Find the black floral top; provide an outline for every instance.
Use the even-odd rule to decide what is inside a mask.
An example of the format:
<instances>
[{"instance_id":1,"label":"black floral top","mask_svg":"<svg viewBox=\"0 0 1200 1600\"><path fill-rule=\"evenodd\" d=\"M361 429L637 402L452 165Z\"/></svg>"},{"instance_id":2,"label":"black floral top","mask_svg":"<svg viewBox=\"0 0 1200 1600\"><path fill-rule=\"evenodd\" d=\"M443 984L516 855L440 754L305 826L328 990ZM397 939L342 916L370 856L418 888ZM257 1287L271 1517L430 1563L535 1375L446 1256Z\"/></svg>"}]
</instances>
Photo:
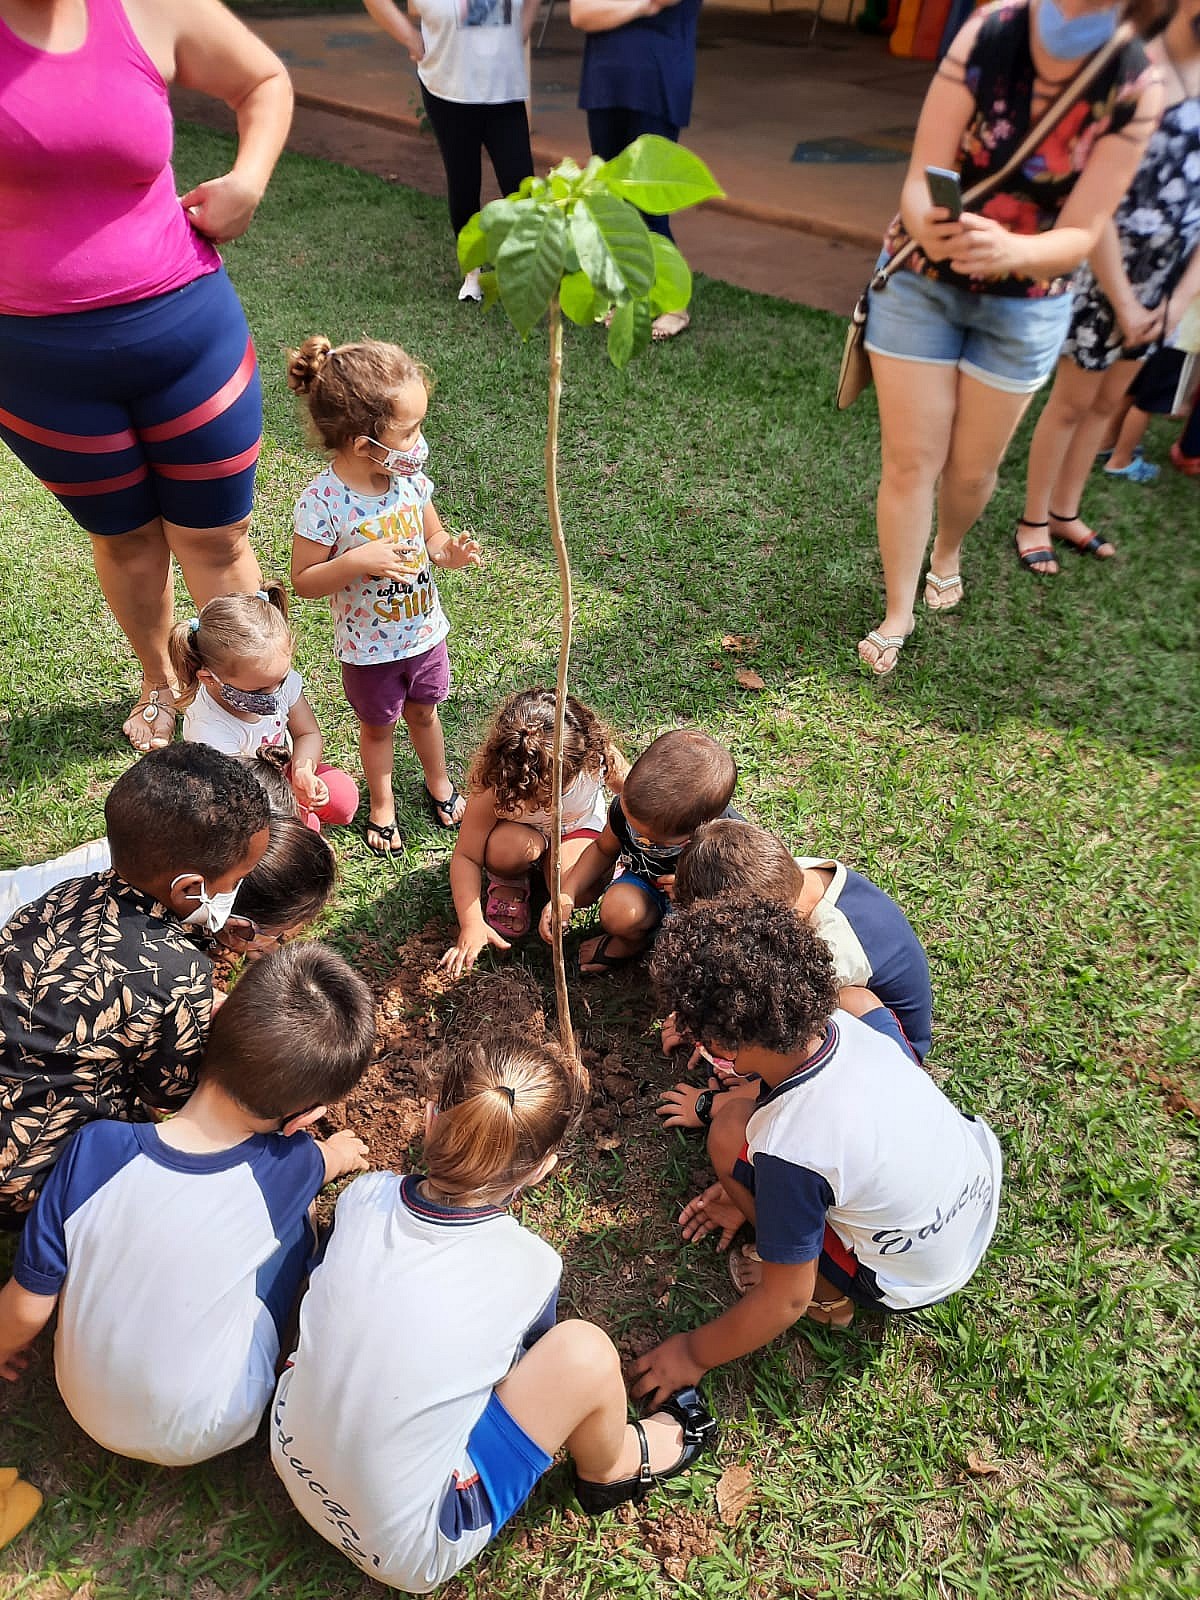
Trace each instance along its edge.
<instances>
[{"instance_id":1,"label":"black floral top","mask_svg":"<svg viewBox=\"0 0 1200 1600\"><path fill-rule=\"evenodd\" d=\"M166 908L110 871L69 881L15 915L0 935L0 1226L19 1226L71 1134L93 1119L148 1120L143 1104L164 1109L183 1103L192 1090L212 1016L212 965Z\"/></svg>"},{"instance_id":2,"label":"black floral top","mask_svg":"<svg viewBox=\"0 0 1200 1600\"><path fill-rule=\"evenodd\" d=\"M1135 39L1118 52L1090 89L1088 96L1077 102L1001 191L984 200L979 210L1017 234L1041 233L1053 227L1098 139L1119 132L1133 120L1142 93L1155 75L1141 42ZM965 81L977 104L960 144L959 169L964 193L1007 162L1031 128L1035 72L1030 46L1030 13L1027 0L999 0L979 13L983 19L965 64ZM930 262L918 248L904 263L905 268L973 292L1016 298L1037 298L1065 294L1071 287L1071 274L1040 282L1012 275L994 279L969 278L953 271L948 262ZM889 258L908 236L898 215L884 240Z\"/></svg>"}]
</instances>

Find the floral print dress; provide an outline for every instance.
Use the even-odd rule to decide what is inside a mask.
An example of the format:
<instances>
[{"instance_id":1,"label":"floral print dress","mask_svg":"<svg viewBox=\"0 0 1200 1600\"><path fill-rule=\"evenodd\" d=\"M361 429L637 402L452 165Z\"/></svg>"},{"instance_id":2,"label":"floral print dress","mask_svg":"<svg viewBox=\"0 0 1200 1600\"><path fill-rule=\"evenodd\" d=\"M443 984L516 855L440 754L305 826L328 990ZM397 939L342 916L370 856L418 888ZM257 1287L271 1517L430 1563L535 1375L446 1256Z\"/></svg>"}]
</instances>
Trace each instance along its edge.
<instances>
[{"instance_id":1,"label":"floral print dress","mask_svg":"<svg viewBox=\"0 0 1200 1600\"><path fill-rule=\"evenodd\" d=\"M1182 99L1166 109L1115 217L1124 270L1137 299L1148 308L1160 306L1172 295L1200 241L1200 96ZM1062 351L1084 370L1101 371L1123 358L1139 357L1158 347L1159 340L1135 351L1125 350L1114 310L1088 266L1083 267L1076 281L1071 329Z\"/></svg>"},{"instance_id":2,"label":"floral print dress","mask_svg":"<svg viewBox=\"0 0 1200 1600\"><path fill-rule=\"evenodd\" d=\"M1141 95L1154 73L1141 42L1135 38L1118 51L1082 100L1076 103L1001 190L984 200L978 211L1018 234L1038 234L1053 228L1098 139L1120 132L1134 119ZM958 164L964 193L1004 166L1026 137L1035 120L1032 109L1036 73L1030 47L1031 14L1027 0L1001 0L981 10L981 24L965 64L965 82L977 106L961 140ZM1040 281L1014 275L986 279L966 277L953 271L948 262L931 262L917 249L905 261L904 268L975 293L1017 298L1038 298L1065 294L1073 287L1071 274ZM884 242L889 258L908 238L900 217L895 218Z\"/></svg>"}]
</instances>

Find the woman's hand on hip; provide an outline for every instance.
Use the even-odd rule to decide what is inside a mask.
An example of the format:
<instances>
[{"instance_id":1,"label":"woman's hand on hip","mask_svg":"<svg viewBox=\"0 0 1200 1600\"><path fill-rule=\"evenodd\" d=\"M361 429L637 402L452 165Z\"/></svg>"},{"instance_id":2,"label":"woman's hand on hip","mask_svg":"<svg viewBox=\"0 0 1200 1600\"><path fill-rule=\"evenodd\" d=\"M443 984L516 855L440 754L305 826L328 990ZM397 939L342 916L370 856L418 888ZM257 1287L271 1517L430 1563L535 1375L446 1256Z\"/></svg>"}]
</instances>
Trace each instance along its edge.
<instances>
[{"instance_id":1,"label":"woman's hand on hip","mask_svg":"<svg viewBox=\"0 0 1200 1600\"><path fill-rule=\"evenodd\" d=\"M976 213L963 213L959 238L948 255L951 269L965 276L984 279L1004 277L1022 271L1024 263L1021 247L1022 236L1014 234L994 219Z\"/></svg>"},{"instance_id":2,"label":"woman's hand on hip","mask_svg":"<svg viewBox=\"0 0 1200 1600\"><path fill-rule=\"evenodd\" d=\"M1116 314L1124 349L1136 349L1151 342L1163 326L1164 314L1161 306L1149 310L1134 298L1129 304L1118 309Z\"/></svg>"},{"instance_id":3,"label":"woman's hand on hip","mask_svg":"<svg viewBox=\"0 0 1200 1600\"><path fill-rule=\"evenodd\" d=\"M179 198L192 225L197 231L218 245L242 236L248 229L262 196L262 192L231 172L218 178L204 182Z\"/></svg>"}]
</instances>

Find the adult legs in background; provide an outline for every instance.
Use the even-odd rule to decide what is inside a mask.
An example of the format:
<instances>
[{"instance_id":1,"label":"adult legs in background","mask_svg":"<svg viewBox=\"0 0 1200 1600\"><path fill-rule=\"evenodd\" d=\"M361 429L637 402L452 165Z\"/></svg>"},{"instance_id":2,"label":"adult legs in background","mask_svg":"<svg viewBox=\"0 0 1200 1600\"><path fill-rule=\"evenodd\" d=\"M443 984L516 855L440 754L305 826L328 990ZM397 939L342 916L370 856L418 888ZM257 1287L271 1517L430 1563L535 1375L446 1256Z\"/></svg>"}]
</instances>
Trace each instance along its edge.
<instances>
[{"instance_id":1,"label":"adult legs in background","mask_svg":"<svg viewBox=\"0 0 1200 1600\"><path fill-rule=\"evenodd\" d=\"M999 466L1016 429L1031 400L1032 394L1016 394L990 386L960 371L950 446L939 486L937 532L930 558L930 570L941 578L958 572L962 544L966 535L988 505L995 488Z\"/></svg>"},{"instance_id":2,"label":"adult legs in background","mask_svg":"<svg viewBox=\"0 0 1200 1600\"><path fill-rule=\"evenodd\" d=\"M877 392L881 427L882 471L877 500L877 529L886 590L886 613L876 632L882 637L905 638L913 630L915 593L931 531L936 483L948 456L955 419L959 375L955 366L890 357L871 351L870 360ZM892 671L898 657L898 645L882 648L867 638L858 644L859 657L880 676Z\"/></svg>"},{"instance_id":3,"label":"adult legs in background","mask_svg":"<svg viewBox=\"0 0 1200 1600\"><path fill-rule=\"evenodd\" d=\"M1045 526L1049 525L1051 534L1081 546L1094 536L1078 519L1080 498L1097 454L1140 363L1120 360L1104 372L1086 371L1066 356L1058 362L1054 386L1036 426L1030 449L1024 515L1017 529L1017 549L1023 552L1046 546ZM1056 561L1040 562L1038 570L1050 577L1059 571ZM1116 553L1106 541L1094 552L1102 557Z\"/></svg>"},{"instance_id":4,"label":"adult legs in background","mask_svg":"<svg viewBox=\"0 0 1200 1600\"><path fill-rule=\"evenodd\" d=\"M1200 393L1198 393L1183 433L1178 441L1170 448L1170 459L1175 467L1187 475L1200 477Z\"/></svg>"},{"instance_id":5,"label":"adult legs in background","mask_svg":"<svg viewBox=\"0 0 1200 1600\"><path fill-rule=\"evenodd\" d=\"M1138 453L1150 422L1150 413L1131 402L1125 411L1115 438L1112 443L1109 464L1110 471L1118 472L1130 466Z\"/></svg>"},{"instance_id":6,"label":"adult legs in background","mask_svg":"<svg viewBox=\"0 0 1200 1600\"><path fill-rule=\"evenodd\" d=\"M143 752L170 742L174 729L172 674L167 654L167 641L173 618L171 555L160 518L123 535L91 535L93 562L99 584L110 609L139 661L142 679L137 702L122 728L135 749Z\"/></svg>"},{"instance_id":7,"label":"adult legs in background","mask_svg":"<svg viewBox=\"0 0 1200 1600\"><path fill-rule=\"evenodd\" d=\"M523 100L492 105L482 108L482 141L493 167L501 195L506 196L516 191L525 178L533 175L534 169L526 107Z\"/></svg>"},{"instance_id":8,"label":"adult legs in background","mask_svg":"<svg viewBox=\"0 0 1200 1600\"><path fill-rule=\"evenodd\" d=\"M462 228L480 208L482 180L482 152L485 117L490 107L450 102L433 95L422 83L421 90L423 102L441 154L447 185L448 207L452 232L456 242ZM467 274L457 297L461 300L482 300L477 271Z\"/></svg>"},{"instance_id":9,"label":"adult legs in background","mask_svg":"<svg viewBox=\"0 0 1200 1600\"><path fill-rule=\"evenodd\" d=\"M680 128L664 119L632 108L615 106L587 111L589 141L592 153L607 161L612 159L642 134L651 133L678 143ZM669 239L673 237L668 216L645 215L646 226Z\"/></svg>"}]
</instances>

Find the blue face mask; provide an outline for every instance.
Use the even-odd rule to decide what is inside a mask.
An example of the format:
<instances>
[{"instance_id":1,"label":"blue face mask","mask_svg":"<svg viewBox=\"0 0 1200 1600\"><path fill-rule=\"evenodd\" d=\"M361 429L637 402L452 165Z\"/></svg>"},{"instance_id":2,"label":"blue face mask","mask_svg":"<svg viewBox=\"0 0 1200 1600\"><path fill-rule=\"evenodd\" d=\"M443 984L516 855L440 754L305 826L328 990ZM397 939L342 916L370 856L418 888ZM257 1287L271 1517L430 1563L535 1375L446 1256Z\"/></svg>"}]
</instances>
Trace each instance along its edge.
<instances>
[{"instance_id":1,"label":"blue face mask","mask_svg":"<svg viewBox=\"0 0 1200 1600\"><path fill-rule=\"evenodd\" d=\"M1035 17L1038 40L1047 53L1058 61L1076 61L1090 55L1109 41L1120 24L1120 8L1116 7L1096 12L1088 12L1074 18L1066 18L1055 0L1038 0Z\"/></svg>"}]
</instances>

